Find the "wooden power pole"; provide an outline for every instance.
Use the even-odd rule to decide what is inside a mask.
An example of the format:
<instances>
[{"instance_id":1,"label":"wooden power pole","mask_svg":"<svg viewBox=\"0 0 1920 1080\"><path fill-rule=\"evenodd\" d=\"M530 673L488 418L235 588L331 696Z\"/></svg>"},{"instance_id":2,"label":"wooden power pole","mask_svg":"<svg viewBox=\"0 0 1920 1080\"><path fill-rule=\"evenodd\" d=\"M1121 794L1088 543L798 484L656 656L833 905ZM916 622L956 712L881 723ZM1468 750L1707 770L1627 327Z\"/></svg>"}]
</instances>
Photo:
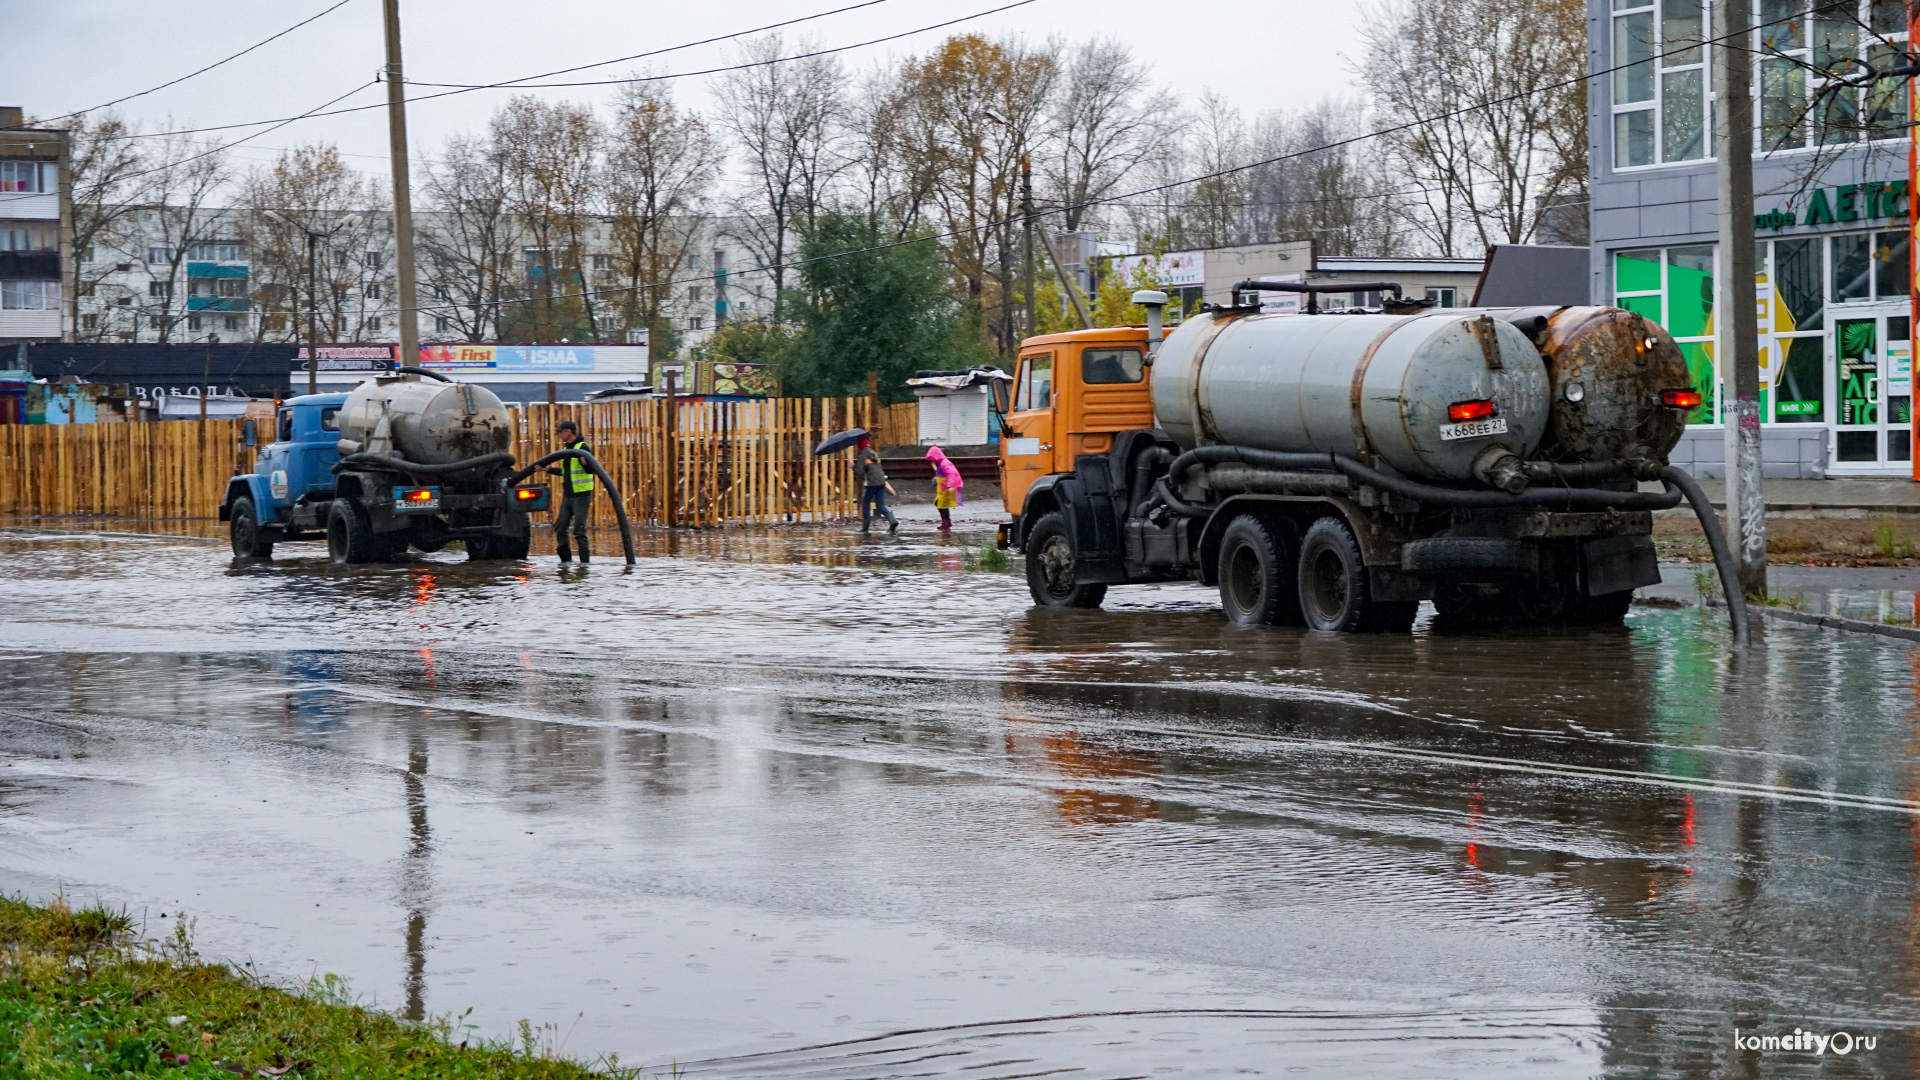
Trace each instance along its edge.
<instances>
[{"instance_id":1,"label":"wooden power pole","mask_svg":"<svg viewBox=\"0 0 1920 1080\"><path fill-rule=\"evenodd\" d=\"M1722 379L1719 402L1725 427L1727 521L1741 588L1748 596L1765 597L1767 590L1764 488L1762 482L1755 274L1756 270L1752 158L1754 122L1750 82L1750 0L1721 0L1713 8L1714 38L1724 44L1713 49L1714 129L1720 220L1718 247L1717 351Z\"/></svg>"},{"instance_id":2,"label":"wooden power pole","mask_svg":"<svg viewBox=\"0 0 1920 1080\"><path fill-rule=\"evenodd\" d=\"M403 72L398 0L383 0L385 29L386 71L391 166L393 182L393 207L397 260L399 363L404 366L418 366L417 293L410 202L410 178L405 110L405 83Z\"/></svg>"}]
</instances>

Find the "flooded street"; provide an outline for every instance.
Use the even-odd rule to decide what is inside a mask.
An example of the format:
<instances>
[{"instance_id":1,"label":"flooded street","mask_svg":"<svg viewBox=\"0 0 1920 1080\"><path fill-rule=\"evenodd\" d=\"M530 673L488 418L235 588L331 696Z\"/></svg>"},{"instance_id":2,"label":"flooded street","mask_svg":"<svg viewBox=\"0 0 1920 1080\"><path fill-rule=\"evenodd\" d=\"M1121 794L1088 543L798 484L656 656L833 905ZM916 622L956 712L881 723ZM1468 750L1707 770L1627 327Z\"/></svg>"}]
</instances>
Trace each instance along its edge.
<instances>
[{"instance_id":1,"label":"flooded street","mask_svg":"<svg viewBox=\"0 0 1920 1080\"><path fill-rule=\"evenodd\" d=\"M1351 637L1231 627L1201 587L1115 588L1104 611L1036 612L1019 573L981 570L979 522L944 543L914 520L891 540L817 528L642 537L640 565L467 564L451 552L390 567L330 567L318 545L284 545L273 563L235 566L222 543L109 534L4 532L6 701L0 708L0 889L125 903L159 937L185 911L202 950L286 983L337 972L366 1000L413 1017L451 1013L495 1037L527 1017L564 1053L702 1076L1476 1076L1911 1075L1920 1056L1920 772L1915 650L1910 642L1761 623L1751 652L1731 658L1722 616L1695 608L1636 608L1623 629L1494 634ZM1878 1040L1847 1055L1733 1049L1741 1032L1846 1031ZM1911 580L1864 585L1891 610L1913 603Z\"/></svg>"}]
</instances>

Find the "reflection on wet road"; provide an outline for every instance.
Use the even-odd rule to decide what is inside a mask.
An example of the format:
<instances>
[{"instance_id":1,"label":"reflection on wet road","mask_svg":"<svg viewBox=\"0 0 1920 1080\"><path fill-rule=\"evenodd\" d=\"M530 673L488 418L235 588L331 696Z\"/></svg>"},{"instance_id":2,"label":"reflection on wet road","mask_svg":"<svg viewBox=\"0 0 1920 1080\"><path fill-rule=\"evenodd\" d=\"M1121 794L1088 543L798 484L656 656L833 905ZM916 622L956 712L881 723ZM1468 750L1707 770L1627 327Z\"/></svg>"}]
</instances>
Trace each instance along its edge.
<instances>
[{"instance_id":1,"label":"reflection on wet road","mask_svg":"<svg viewBox=\"0 0 1920 1080\"><path fill-rule=\"evenodd\" d=\"M1914 651L1899 642L1769 625L1753 653L1730 659L1719 619L1698 610L1636 610L1626 630L1359 638L1228 627L1207 592L1187 586L1114 591L1106 612L1036 613L1016 575L967 571L978 537L883 541L808 530L649 539L638 574L462 564L454 555L388 568L335 568L294 546L275 564L232 568L213 545L171 540L8 535L7 698L0 719L0 888L110 897L141 910L195 913L203 947L285 980L336 971L382 1005L416 1017L467 1009L492 1034L523 1017L557 1026L567 1051L715 1076L1146 1076L1164 1071L1359 1076L1813 1075L1836 1060L1733 1050L1733 1030L1846 1029L1880 1038L1838 1065L1866 1076L1913 1072L1919 832Z\"/></svg>"}]
</instances>

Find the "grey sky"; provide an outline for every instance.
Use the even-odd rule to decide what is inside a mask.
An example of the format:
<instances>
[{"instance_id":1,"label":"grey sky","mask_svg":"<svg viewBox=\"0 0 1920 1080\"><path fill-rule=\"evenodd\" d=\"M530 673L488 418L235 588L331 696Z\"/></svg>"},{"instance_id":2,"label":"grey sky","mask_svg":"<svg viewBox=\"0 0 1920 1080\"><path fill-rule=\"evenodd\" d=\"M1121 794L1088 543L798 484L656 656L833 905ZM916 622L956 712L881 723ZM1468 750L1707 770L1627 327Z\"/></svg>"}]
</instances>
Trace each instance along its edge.
<instances>
[{"instance_id":1,"label":"grey sky","mask_svg":"<svg viewBox=\"0 0 1920 1080\"><path fill-rule=\"evenodd\" d=\"M884 58L922 52L948 34L969 31L1078 39L1098 35L1120 39L1151 63L1155 79L1188 101L1208 88L1229 97L1248 115L1353 93L1345 57L1354 54L1355 6L1316 0L1266 0L1257 4L1172 6L1153 0L1039 0L1024 7L841 56L851 71L867 70ZM0 99L41 117L90 106L167 81L245 47L327 7L331 0L279 0L269 3L137 3L125 0L0 0L0 19L9 42ZM845 0L716 0L638 4L604 0L402 0L407 69L411 79L444 82L497 81L653 49L844 6ZM371 79L383 61L379 0L353 0L339 10L227 66L118 108L150 129L169 117L186 127L294 116ZM862 41L997 7L1006 0L892 0L869 8L812 22L786 32L829 47ZM238 166L267 163L279 148L307 141L334 141L361 168L385 174L386 128L382 109L295 123L234 151ZM408 118L415 150L432 154L448 134L479 129L511 91L490 89L412 105ZM737 58L737 46L725 43L680 51L651 61L654 71L677 72L720 66ZM678 100L710 112L710 76L674 80ZM555 99L604 101L610 88L537 90ZM383 101L383 88L370 86L341 105ZM619 67L581 73L573 78L613 77L632 70ZM224 142L248 133L244 130L216 133Z\"/></svg>"}]
</instances>

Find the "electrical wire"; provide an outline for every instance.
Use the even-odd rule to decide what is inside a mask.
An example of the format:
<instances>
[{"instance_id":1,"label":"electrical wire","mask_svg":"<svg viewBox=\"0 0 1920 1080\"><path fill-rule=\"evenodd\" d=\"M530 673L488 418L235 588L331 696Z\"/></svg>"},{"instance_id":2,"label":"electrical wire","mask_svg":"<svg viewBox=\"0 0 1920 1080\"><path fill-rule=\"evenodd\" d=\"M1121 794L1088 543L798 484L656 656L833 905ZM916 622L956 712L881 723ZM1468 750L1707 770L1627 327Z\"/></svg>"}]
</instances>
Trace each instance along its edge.
<instances>
[{"instance_id":1,"label":"electrical wire","mask_svg":"<svg viewBox=\"0 0 1920 1080\"><path fill-rule=\"evenodd\" d=\"M190 73L150 88L89 108L58 115L55 119L63 119L105 109L176 85L205 73L250 53L315 21L347 4L353 0L340 0L314 15L242 50Z\"/></svg>"},{"instance_id":2,"label":"electrical wire","mask_svg":"<svg viewBox=\"0 0 1920 1080\"><path fill-rule=\"evenodd\" d=\"M537 88L541 85L560 86L604 85L673 79L743 70L848 51L941 29L1033 3L1038 0L1016 0L1005 5L868 41L793 56L691 72L636 78L560 84L535 84L526 88ZM278 126L294 120L344 115L387 107L385 102L324 112L303 114L298 117L210 126L165 133L130 133L115 137L122 139L152 138L164 134L191 134L238 129L272 124ZM479 84L421 84L408 82L407 85L456 86L441 92L406 98L407 105L488 89L507 87L509 83Z\"/></svg>"},{"instance_id":3,"label":"electrical wire","mask_svg":"<svg viewBox=\"0 0 1920 1080\"><path fill-rule=\"evenodd\" d=\"M523 87L529 89L621 85L723 73L830 55L892 41L1024 6L1037 0L1017 0L1004 6L920 28L849 45L767 60L680 73L612 79L547 83L528 83ZM462 91L497 88L511 84L458 84L405 81L409 85L436 87L455 87Z\"/></svg>"}]
</instances>

